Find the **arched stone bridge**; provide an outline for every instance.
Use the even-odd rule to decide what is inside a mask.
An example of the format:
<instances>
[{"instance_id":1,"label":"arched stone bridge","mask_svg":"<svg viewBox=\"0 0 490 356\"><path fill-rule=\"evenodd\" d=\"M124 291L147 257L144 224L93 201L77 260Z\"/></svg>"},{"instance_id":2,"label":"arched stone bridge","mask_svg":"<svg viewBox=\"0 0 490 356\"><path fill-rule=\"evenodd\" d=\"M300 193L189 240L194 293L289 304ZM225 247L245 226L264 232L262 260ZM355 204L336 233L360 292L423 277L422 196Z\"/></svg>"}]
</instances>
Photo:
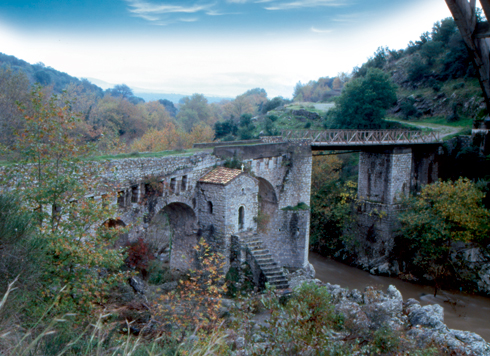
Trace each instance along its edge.
<instances>
[{"instance_id":1,"label":"arched stone bridge","mask_svg":"<svg viewBox=\"0 0 490 356\"><path fill-rule=\"evenodd\" d=\"M359 195L364 201L359 211L359 223L368 243L376 247L380 258L392 249L391 220L401 197L438 178L437 150L439 142L436 136L428 135L429 139L411 132L397 133L394 141L394 130L369 134L360 131L356 134L334 133L290 132L283 137L264 137L252 143L215 143L194 145L204 151L191 155L180 155L157 158L137 158L112 160L105 163L104 179L116 190L120 224L131 225L129 239L144 238L157 254L171 250L170 263L172 267L184 270L193 266L193 247L201 236L207 239L215 249L223 253L231 264L248 259L256 274L256 279L264 278L281 286L285 286L280 266L294 269L308 267L310 185L312 164L312 150L325 149L345 149L355 145L361 151L359 165ZM227 160L239 160L244 168L231 170L221 168ZM387 218L382 221L371 218L373 210L381 208L387 211ZM335 143L324 144L320 137L330 137ZM384 142L373 143L376 137ZM340 136L345 143L340 144Z\"/></svg>"}]
</instances>

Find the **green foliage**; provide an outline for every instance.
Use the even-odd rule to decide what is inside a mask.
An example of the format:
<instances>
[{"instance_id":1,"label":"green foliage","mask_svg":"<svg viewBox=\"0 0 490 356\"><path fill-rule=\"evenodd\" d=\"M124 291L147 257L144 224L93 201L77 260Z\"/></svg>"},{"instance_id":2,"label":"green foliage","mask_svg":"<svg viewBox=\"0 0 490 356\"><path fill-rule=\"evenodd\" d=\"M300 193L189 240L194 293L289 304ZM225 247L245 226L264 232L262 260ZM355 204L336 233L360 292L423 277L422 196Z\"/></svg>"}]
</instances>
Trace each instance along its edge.
<instances>
[{"instance_id":1,"label":"green foliage","mask_svg":"<svg viewBox=\"0 0 490 356\"><path fill-rule=\"evenodd\" d=\"M90 313L97 304L103 304L111 288L126 277L118 271L123 261L121 252L111 248L118 232L99 225L113 216L113 208L104 201L98 201L87 197L92 189L100 186L96 173L83 163L81 158L89 152L89 148L78 144L77 139L73 132L77 118L70 111L70 105L55 95L47 97L40 87L36 87L31 94L32 115L25 114L25 124L15 148L22 159L22 164L10 167L4 171L2 179L5 186L15 189L23 203L23 208L35 212L35 217L38 222L37 233L44 244L43 259L38 268L42 274L40 278L39 301L43 300L47 303L60 293L57 303L57 307L71 312Z\"/></svg>"},{"instance_id":2,"label":"green foliage","mask_svg":"<svg viewBox=\"0 0 490 356\"><path fill-rule=\"evenodd\" d=\"M409 260L413 258L413 264L432 277L437 290L439 284L450 278L453 283L456 276L451 263L450 257L453 244L458 242L469 243L479 243L488 237L490 212L482 206L483 193L469 179L461 178L454 182L450 181L446 182L441 181L425 186L419 195L410 199L406 210L400 212L399 219L401 224L400 233L401 239L398 243L407 247L409 251L402 252Z\"/></svg>"},{"instance_id":3,"label":"green foliage","mask_svg":"<svg viewBox=\"0 0 490 356\"><path fill-rule=\"evenodd\" d=\"M396 104L396 90L388 75L379 69L370 67L364 77L357 78L347 83L341 95L336 99L336 107L327 113L327 123L330 128L374 129L378 129L383 127L382 119L385 114L385 110Z\"/></svg>"},{"instance_id":4,"label":"green foliage","mask_svg":"<svg viewBox=\"0 0 490 356\"><path fill-rule=\"evenodd\" d=\"M218 139L223 138L229 135L236 135L237 131L238 131L238 127L234 122L234 121L230 119L224 122L216 122L214 126L215 135L215 139Z\"/></svg>"},{"instance_id":5,"label":"green foliage","mask_svg":"<svg viewBox=\"0 0 490 356\"><path fill-rule=\"evenodd\" d=\"M180 107L179 113L177 115L177 119L179 123L186 132L190 132L195 125L202 123L211 124L212 114L206 98L201 94L194 94L190 97L186 97L182 99L182 104Z\"/></svg>"},{"instance_id":6,"label":"green foliage","mask_svg":"<svg viewBox=\"0 0 490 356\"><path fill-rule=\"evenodd\" d=\"M154 285L159 285L168 282L172 281L173 279L170 269L167 267L163 266L162 262L158 260L150 260L148 268L148 283Z\"/></svg>"},{"instance_id":7,"label":"green foliage","mask_svg":"<svg viewBox=\"0 0 490 356\"><path fill-rule=\"evenodd\" d=\"M351 180L353 178L347 168L353 164L341 160L335 156L314 157L312 173L311 206L310 229L310 245L317 251L323 254L330 255L334 254L339 249L344 248L345 239L349 238L349 227L353 223L352 207L356 197L356 184Z\"/></svg>"},{"instance_id":8,"label":"green foliage","mask_svg":"<svg viewBox=\"0 0 490 356\"><path fill-rule=\"evenodd\" d=\"M309 210L309 207L306 203L302 202L301 202L296 205L297 206L291 207L293 206L288 206L281 209L281 210L286 211L296 211L305 210Z\"/></svg>"},{"instance_id":9,"label":"green foliage","mask_svg":"<svg viewBox=\"0 0 490 356\"><path fill-rule=\"evenodd\" d=\"M400 103L400 108L402 115L402 117L406 120L412 119L414 118L418 118L423 115L422 114L414 105L416 100L412 97L408 97Z\"/></svg>"},{"instance_id":10,"label":"green foliage","mask_svg":"<svg viewBox=\"0 0 490 356\"><path fill-rule=\"evenodd\" d=\"M286 305L282 305L276 297L270 294L262 297L262 302L265 308L271 312L267 327L262 327L261 331L265 334L270 345L264 355L294 355L312 351L316 354L329 354L333 345L328 336L331 332L342 328L342 317L335 313L327 290L312 283L305 283L295 290L293 295Z\"/></svg>"},{"instance_id":11,"label":"green foliage","mask_svg":"<svg viewBox=\"0 0 490 356\"><path fill-rule=\"evenodd\" d=\"M412 82L418 82L423 80L429 75L430 71L430 67L423 59L418 56L414 55L411 60L408 67L408 79Z\"/></svg>"},{"instance_id":12,"label":"green foliage","mask_svg":"<svg viewBox=\"0 0 490 356\"><path fill-rule=\"evenodd\" d=\"M232 158L227 159L223 165L224 167L232 169L241 169L243 162L234 154Z\"/></svg>"},{"instance_id":13,"label":"green foliage","mask_svg":"<svg viewBox=\"0 0 490 356\"><path fill-rule=\"evenodd\" d=\"M377 354L383 354L387 353L389 354L395 352L399 349L401 342L399 333L393 330L390 326L385 324L380 328L374 332L373 339L373 351Z\"/></svg>"},{"instance_id":14,"label":"green foliage","mask_svg":"<svg viewBox=\"0 0 490 356\"><path fill-rule=\"evenodd\" d=\"M43 253L44 246L41 240L37 236L35 229L36 222L32 213L23 209L19 197L11 194L0 194L0 277L0 291L5 291L8 285L14 278L18 276L23 290L24 296L27 297L32 289L37 288L37 278L39 278L39 269L40 259Z\"/></svg>"},{"instance_id":15,"label":"green foliage","mask_svg":"<svg viewBox=\"0 0 490 356\"><path fill-rule=\"evenodd\" d=\"M254 138L253 132L255 128L255 126L252 122L252 115L248 113L247 113L240 115L240 119L238 132L238 136L240 140L249 140L253 138Z\"/></svg>"},{"instance_id":16,"label":"green foliage","mask_svg":"<svg viewBox=\"0 0 490 356\"><path fill-rule=\"evenodd\" d=\"M263 113L261 114L267 114L268 112L277 108L280 106L284 105L287 101L285 100L281 97L276 97L268 101L264 104L263 104L261 112Z\"/></svg>"},{"instance_id":17,"label":"green foliage","mask_svg":"<svg viewBox=\"0 0 490 356\"><path fill-rule=\"evenodd\" d=\"M314 80L310 81L306 84L299 82L296 84L293 95L293 101L298 102L324 102L328 100L333 97L338 96L343 85L343 82L337 77L333 78L327 77L323 77L314 82Z\"/></svg>"}]
</instances>

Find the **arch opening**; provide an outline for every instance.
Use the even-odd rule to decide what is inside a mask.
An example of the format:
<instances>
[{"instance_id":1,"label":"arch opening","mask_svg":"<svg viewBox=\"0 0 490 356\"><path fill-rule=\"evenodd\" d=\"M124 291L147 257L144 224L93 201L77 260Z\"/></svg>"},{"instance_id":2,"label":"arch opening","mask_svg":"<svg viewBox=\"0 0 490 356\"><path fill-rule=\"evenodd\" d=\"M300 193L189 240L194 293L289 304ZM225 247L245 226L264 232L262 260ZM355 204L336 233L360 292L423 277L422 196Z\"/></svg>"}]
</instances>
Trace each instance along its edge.
<instances>
[{"instance_id":1,"label":"arch opening","mask_svg":"<svg viewBox=\"0 0 490 356\"><path fill-rule=\"evenodd\" d=\"M238 211L238 228L239 230L243 230L244 228L245 214L245 210L243 206L241 206Z\"/></svg>"},{"instance_id":2,"label":"arch opening","mask_svg":"<svg viewBox=\"0 0 490 356\"><path fill-rule=\"evenodd\" d=\"M192 208L186 204L177 202L169 204L162 209L153 217L147 230L146 239L153 251L158 255L169 255L170 267L184 271L196 267L194 246L198 243L197 226L197 218Z\"/></svg>"},{"instance_id":3,"label":"arch opening","mask_svg":"<svg viewBox=\"0 0 490 356\"><path fill-rule=\"evenodd\" d=\"M108 219L100 226L99 231L102 235L107 234L107 238L109 238L109 234L112 235L113 231L109 230L118 230L127 226L122 220L117 218L118 219ZM119 248L125 246L128 242L128 238L129 236L127 231L122 232L118 232L114 245L115 248Z\"/></svg>"},{"instance_id":4,"label":"arch opening","mask_svg":"<svg viewBox=\"0 0 490 356\"><path fill-rule=\"evenodd\" d=\"M258 219L258 230L265 231L269 230L270 223L274 220L278 209L278 201L276 193L274 188L270 182L263 178L257 177L259 184L258 198L259 202Z\"/></svg>"}]
</instances>

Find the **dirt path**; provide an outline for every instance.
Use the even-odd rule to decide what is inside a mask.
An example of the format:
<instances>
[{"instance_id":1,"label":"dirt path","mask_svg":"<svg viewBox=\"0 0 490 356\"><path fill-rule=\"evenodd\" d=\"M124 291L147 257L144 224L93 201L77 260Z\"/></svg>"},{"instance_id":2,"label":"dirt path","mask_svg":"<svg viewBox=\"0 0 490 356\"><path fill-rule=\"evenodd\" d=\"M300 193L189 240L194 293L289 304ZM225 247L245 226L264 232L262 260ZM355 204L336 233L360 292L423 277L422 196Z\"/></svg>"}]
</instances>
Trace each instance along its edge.
<instances>
[{"instance_id":1,"label":"dirt path","mask_svg":"<svg viewBox=\"0 0 490 356\"><path fill-rule=\"evenodd\" d=\"M458 126L456 127L437 124L429 123L417 123L398 120L388 120L386 121L398 122L423 129L425 128L440 132L440 138L442 139L447 136L453 135L466 129L466 127L462 126Z\"/></svg>"}]
</instances>

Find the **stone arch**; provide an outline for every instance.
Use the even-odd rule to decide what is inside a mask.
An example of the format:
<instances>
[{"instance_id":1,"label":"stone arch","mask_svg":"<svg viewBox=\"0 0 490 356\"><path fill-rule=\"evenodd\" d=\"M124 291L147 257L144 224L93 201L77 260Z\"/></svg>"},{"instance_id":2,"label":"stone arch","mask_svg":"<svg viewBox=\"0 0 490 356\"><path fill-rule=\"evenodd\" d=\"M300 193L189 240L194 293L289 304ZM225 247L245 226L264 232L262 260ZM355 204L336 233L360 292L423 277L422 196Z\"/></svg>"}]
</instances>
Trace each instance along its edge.
<instances>
[{"instance_id":1,"label":"stone arch","mask_svg":"<svg viewBox=\"0 0 490 356\"><path fill-rule=\"evenodd\" d=\"M101 224L100 229L104 230L105 229L117 229L121 228L126 227L126 224L121 219L117 218L113 219L112 218L105 221L105 222ZM117 248L122 247L127 245L129 239L128 238L128 232L121 232L120 234L119 232L117 239L113 245Z\"/></svg>"},{"instance_id":2,"label":"stone arch","mask_svg":"<svg viewBox=\"0 0 490 356\"><path fill-rule=\"evenodd\" d=\"M189 205L179 202L175 202L167 205L160 210L152 219L147 230L146 239L152 248L158 254L170 252L170 267L184 271L194 267L195 263L194 246L198 243L197 226L197 218L195 212Z\"/></svg>"},{"instance_id":3,"label":"stone arch","mask_svg":"<svg viewBox=\"0 0 490 356\"><path fill-rule=\"evenodd\" d=\"M261 177L257 177L259 184L258 196L259 204L259 224L258 228L261 230L266 230L269 228L270 222L274 220L276 214L278 209L278 201L276 193L274 188L271 183L267 180Z\"/></svg>"}]
</instances>

